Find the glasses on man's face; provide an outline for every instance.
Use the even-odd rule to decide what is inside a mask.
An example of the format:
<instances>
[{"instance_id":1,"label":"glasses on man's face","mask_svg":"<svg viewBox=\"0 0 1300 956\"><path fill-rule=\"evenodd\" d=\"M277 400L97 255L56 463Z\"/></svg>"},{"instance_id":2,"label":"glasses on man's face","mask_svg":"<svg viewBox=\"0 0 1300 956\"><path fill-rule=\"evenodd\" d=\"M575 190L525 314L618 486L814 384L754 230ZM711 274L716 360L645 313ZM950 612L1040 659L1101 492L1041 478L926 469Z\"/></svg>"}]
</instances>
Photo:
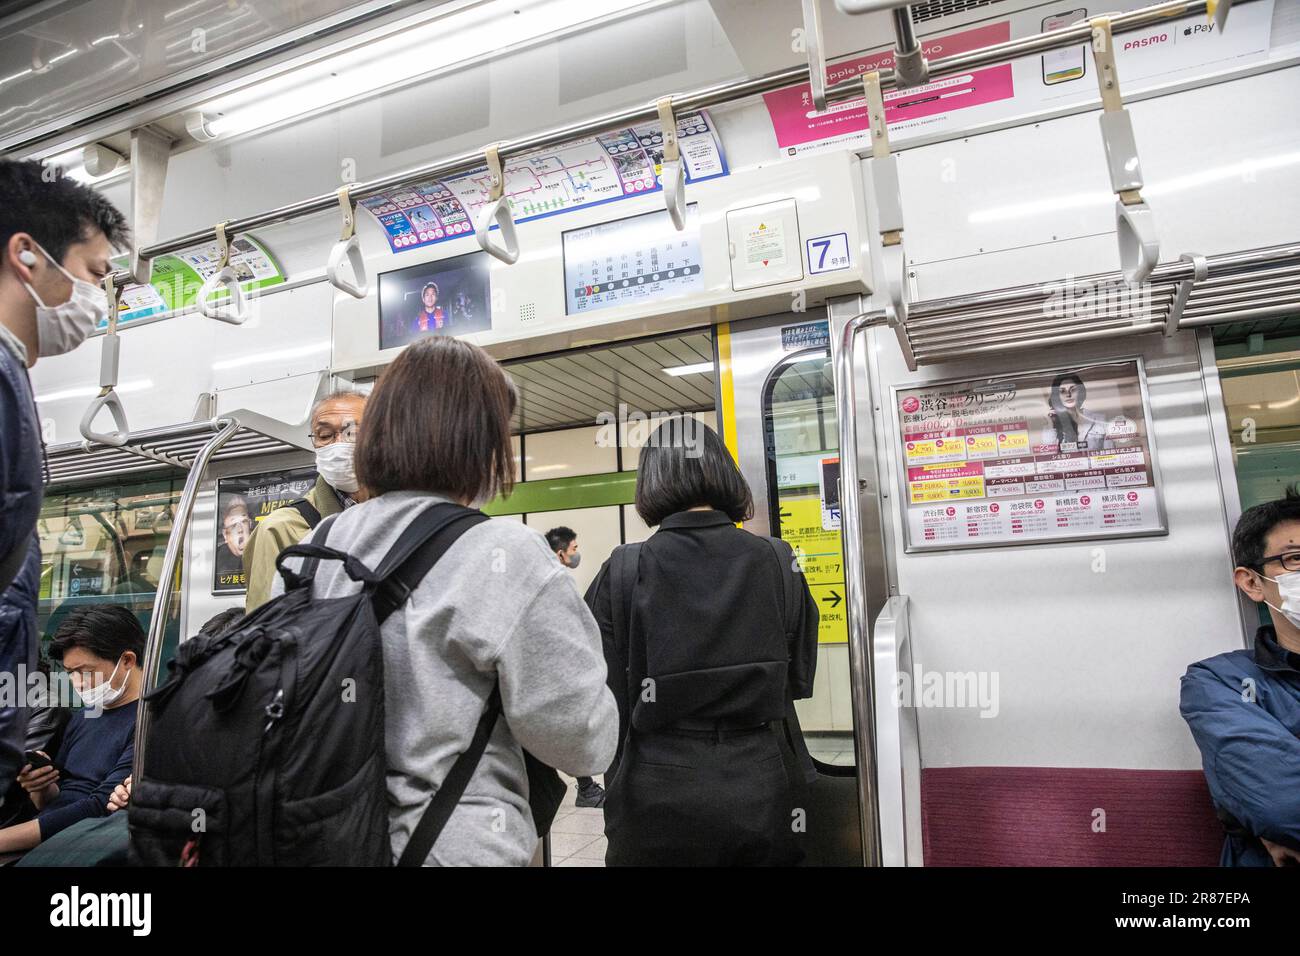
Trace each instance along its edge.
<instances>
[{"instance_id":1,"label":"glasses on man's face","mask_svg":"<svg viewBox=\"0 0 1300 956\"><path fill-rule=\"evenodd\" d=\"M351 421L339 428L327 423L320 423L309 434L315 447L319 448L340 441L350 443L355 443L357 436L357 422Z\"/></svg>"},{"instance_id":2,"label":"glasses on man's face","mask_svg":"<svg viewBox=\"0 0 1300 956\"><path fill-rule=\"evenodd\" d=\"M1300 550L1292 550L1263 558L1260 564L1260 570L1266 569L1269 564L1273 562L1279 562L1285 571L1291 572L1300 571Z\"/></svg>"}]
</instances>

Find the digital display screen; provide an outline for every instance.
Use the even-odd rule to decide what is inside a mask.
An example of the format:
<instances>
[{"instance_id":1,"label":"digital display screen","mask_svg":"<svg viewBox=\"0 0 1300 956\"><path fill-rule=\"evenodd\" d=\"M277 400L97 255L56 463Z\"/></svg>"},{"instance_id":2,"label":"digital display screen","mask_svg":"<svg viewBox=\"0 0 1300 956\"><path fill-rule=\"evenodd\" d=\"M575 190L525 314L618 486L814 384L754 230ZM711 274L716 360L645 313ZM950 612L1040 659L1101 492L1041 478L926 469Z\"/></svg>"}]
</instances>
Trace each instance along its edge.
<instances>
[{"instance_id":1,"label":"digital display screen","mask_svg":"<svg viewBox=\"0 0 1300 956\"><path fill-rule=\"evenodd\" d=\"M424 335L460 335L491 330L491 306L488 255L482 251L451 258L433 261L381 274L379 278L379 344L381 350L401 347Z\"/></svg>"},{"instance_id":2,"label":"digital display screen","mask_svg":"<svg viewBox=\"0 0 1300 956\"><path fill-rule=\"evenodd\" d=\"M701 266L698 205L687 206L686 228L679 233L665 210L563 232L563 249L566 290L566 314L572 315L625 305L647 303L703 291L704 283Z\"/></svg>"}]
</instances>

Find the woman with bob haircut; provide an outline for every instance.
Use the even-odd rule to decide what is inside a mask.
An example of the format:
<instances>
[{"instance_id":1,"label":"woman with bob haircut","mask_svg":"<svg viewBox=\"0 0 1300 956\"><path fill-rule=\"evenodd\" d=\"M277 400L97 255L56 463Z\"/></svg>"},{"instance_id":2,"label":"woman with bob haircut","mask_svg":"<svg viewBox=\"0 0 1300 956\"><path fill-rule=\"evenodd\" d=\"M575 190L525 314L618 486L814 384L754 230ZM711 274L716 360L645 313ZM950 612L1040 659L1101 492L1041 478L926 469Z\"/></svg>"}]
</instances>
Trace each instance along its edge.
<instances>
[{"instance_id":1,"label":"woman with bob haircut","mask_svg":"<svg viewBox=\"0 0 1300 956\"><path fill-rule=\"evenodd\" d=\"M634 506L644 522L659 529L645 542L616 548L585 596L601 628L611 688L619 704L620 750L606 776L605 831L608 838L607 865L777 865L795 863L801 855L791 831L792 791L813 772L793 711L792 700L812 696L819 614L789 544L735 527L754 513L750 488L716 433L690 416L672 416L653 432L641 451ZM791 768L788 772L778 734L790 733Z\"/></svg>"},{"instance_id":2,"label":"woman with bob haircut","mask_svg":"<svg viewBox=\"0 0 1300 956\"><path fill-rule=\"evenodd\" d=\"M569 577L539 532L511 520L489 520L472 526L451 545L408 598L382 625L386 704L385 731L392 853L399 858L422 814L460 753L467 750L494 686L499 683L503 711L468 786L425 861L425 865L528 865L539 842L529 805L524 751L573 777L603 773L616 750L617 710L607 686L599 630ZM408 345L385 371L370 396L355 456L358 478L372 496L316 530L308 540L347 552L373 569L416 516L441 501L477 506L513 488L510 424L516 401L514 387L503 368L478 347L449 337L429 337ZM336 599L361 588L335 561L320 562L313 594Z\"/></svg>"}]
</instances>

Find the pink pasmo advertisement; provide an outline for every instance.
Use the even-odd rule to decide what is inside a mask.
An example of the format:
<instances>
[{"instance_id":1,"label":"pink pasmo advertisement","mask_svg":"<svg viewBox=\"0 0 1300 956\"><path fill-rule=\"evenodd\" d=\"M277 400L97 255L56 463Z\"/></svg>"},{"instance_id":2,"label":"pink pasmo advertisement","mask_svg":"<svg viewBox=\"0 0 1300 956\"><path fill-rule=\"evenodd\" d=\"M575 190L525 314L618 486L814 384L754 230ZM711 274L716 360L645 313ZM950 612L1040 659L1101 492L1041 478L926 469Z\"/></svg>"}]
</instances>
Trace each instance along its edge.
<instances>
[{"instance_id":1,"label":"pink pasmo advertisement","mask_svg":"<svg viewBox=\"0 0 1300 956\"><path fill-rule=\"evenodd\" d=\"M813 108L810 85L804 84L764 95L778 143L788 154L866 144L869 125L866 107L861 98L834 104L822 114ZM1014 90L1010 63L941 79L919 86L885 93L886 117L891 129L905 123L940 122L945 113L1014 97ZM1005 21L949 35L921 39L928 58L945 57L1010 40L1010 22ZM838 61L827 66L827 82L832 85L876 69L893 68L893 50Z\"/></svg>"}]
</instances>

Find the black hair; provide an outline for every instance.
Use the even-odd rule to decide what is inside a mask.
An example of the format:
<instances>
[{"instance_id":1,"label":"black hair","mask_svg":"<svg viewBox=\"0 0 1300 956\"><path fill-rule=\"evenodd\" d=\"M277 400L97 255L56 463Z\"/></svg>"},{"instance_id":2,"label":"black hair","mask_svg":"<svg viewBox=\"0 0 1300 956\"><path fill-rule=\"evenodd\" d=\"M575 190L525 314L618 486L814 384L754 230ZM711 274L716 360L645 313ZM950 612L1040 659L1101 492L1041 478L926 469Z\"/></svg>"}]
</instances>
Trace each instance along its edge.
<instances>
[{"instance_id":1,"label":"black hair","mask_svg":"<svg viewBox=\"0 0 1300 956\"><path fill-rule=\"evenodd\" d=\"M62 661L68 651L79 647L104 660L115 661L128 651L134 652L138 661L143 657L147 636L135 614L126 606L113 604L99 604L74 608L70 610L55 632L49 650L51 659Z\"/></svg>"},{"instance_id":2,"label":"black hair","mask_svg":"<svg viewBox=\"0 0 1300 956\"><path fill-rule=\"evenodd\" d=\"M559 526L546 532L545 537L550 549L557 552L566 551L571 543L576 539L577 535L572 529L566 526Z\"/></svg>"},{"instance_id":3,"label":"black hair","mask_svg":"<svg viewBox=\"0 0 1300 956\"><path fill-rule=\"evenodd\" d=\"M1233 532L1232 545L1233 556L1236 566L1261 571L1265 552L1267 537L1276 526L1287 521L1300 521L1300 485L1293 485L1287 488L1283 498L1253 506L1242 513Z\"/></svg>"},{"instance_id":4,"label":"black hair","mask_svg":"<svg viewBox=\"0 0 1300 956\"><path fill-rule=\"evenodd\" d=\"M62 174L62 170L34 161L0 160L0 195L5 199L0 205L0 248L4 248L15 233L26 232L61 265L70 246L88 239L97 231L102 232L115 249L124 247L130 235L124 215L103 196L92 188Z\"/></svg>"},{"instance_id":5,"label":"black hair","mask_svg":"<svg viewBox=\"0 0 1300 956\"><path fill-rule=\"evenodd\" d=\"M1049 414L1058 442L1077 442L1078 438L1077 425L1072 416L1066 413L1065 407L1060 397L1060 386L1068 380L1073 380L1078 388L1077 408L1081 408L1086 400L1087 388L1082 379L1075 373L1064 373L1054 379L1050 390L1049 403L1051 410Z\"/></svg>"},{"instance_id":6,"label":"black hair","mask_svg":"<svg viewBox=\"0 0 1300 956\"><path fill-rule=\"evenodd\" d=\"M214 636L219 635L229 628L231 624L243 617L245 613L244 608L234 607L221 611L201 626L198 636Z\"/></svg>"},{"instance_id":7,"label":"black hair","mask_svg":"<svg viewBox=\"0 0 1300 956\"><path fill-rule=\"evenodd\" d=\"M657 526L668 516L694 507L706 505L723 512L738 523L753 516L753 495L747 482L715 431L691 416L673 415L661 423L650 435L640 454L635 500L636 512L649 526Z\"/></svg>"}]
</instances>

